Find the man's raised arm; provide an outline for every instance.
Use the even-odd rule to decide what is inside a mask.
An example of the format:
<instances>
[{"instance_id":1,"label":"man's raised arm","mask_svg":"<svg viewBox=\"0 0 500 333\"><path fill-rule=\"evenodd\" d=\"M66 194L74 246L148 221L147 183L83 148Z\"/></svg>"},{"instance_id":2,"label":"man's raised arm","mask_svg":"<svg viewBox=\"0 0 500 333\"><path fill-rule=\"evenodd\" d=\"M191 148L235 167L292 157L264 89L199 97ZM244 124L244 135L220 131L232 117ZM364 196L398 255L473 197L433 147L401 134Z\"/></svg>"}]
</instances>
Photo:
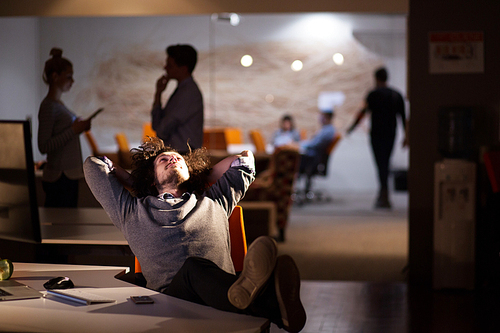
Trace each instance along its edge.
<instances>
[{"instance_id":1,"label":"man's raised arm","mask_svg":"<svg viewBox=\"0 0 500 333\"><path fill-rule=\"evenodd\" d=\"M251 151L245 150L240 153L240 154L227 157L219 162L213 167L208 179L210 184L215 183L231 166L235 166L232 164L237 162L234 161L241 157L242 163L241 165L248 167L251 171L255 172L255 165L254 156Z\"/></svg>"},{"instance_id":2,"label":"man's raised arm","mask_svg":"<svg viewBox=\"0 0 500 333\"><path fill-rule=\"evenodd\" d=\"M83 166L84 168L85 179L92 193L108 214L115 225L122 222L124 216L121 212L126 211L126 206L130 204L133 198L125 186L131 186L131 175L122 168L113 166L112 162L105 157L101 158L91 156L86 159Z\"/></svg>"}]
</instances>

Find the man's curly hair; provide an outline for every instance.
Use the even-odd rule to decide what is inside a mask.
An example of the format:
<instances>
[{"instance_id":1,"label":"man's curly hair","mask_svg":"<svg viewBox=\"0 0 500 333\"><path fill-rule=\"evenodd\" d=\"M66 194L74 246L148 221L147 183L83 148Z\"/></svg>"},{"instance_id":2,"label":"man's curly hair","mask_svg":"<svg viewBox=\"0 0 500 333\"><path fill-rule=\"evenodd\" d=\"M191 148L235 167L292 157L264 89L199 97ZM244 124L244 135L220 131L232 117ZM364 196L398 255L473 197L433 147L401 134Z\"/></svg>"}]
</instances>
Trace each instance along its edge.
<instances>
[{"instance_id":1,"label":"man's curly hair","mask_svg":"<svg viewBox=\"0 0 500 333\"><path fill-rule=\"evenodd\" d=\"M159 138L155 137L147 137L144 143L139 147L131 150L133 159L133 168L132 175L133 179L132 190L137 197L144 197L150 195L155 196L159 194L154 183L155 179L154 166L154 162L157 156L164 152L176 152L176 150L168 146L165 146L163 141ZM208 181L208 177L210 170L210 160L206 148L198 148L200 149L190 150L187 154L183 156L188 167L190 176L188 180L181 184L183 190L189 192L201 194L209 186Z\"/></svg>"}]
</instances>

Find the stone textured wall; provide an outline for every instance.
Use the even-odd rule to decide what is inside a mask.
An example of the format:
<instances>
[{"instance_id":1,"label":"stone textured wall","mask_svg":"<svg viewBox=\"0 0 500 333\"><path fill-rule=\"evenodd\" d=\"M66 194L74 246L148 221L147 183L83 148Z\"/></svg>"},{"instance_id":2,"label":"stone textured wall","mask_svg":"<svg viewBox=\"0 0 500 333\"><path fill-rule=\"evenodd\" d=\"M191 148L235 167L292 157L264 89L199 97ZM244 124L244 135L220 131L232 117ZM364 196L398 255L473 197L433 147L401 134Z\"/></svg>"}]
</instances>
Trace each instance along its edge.
<instances>
[{"instance_id":1,"label":"stone textured wall","mask_svg":"<svg viewBox=\"0 0 500 333\"><path fill-rule=\"evenodd\" d=\"M317 102L319 93L323 91L342 91L347 99L335 109L334 125L343 130L352 122L354 115L360 108L366 94L373 86L373 70L382 65L381 59L353 38L334 48L315 41L298 41L268 42L218 47L213 52L214 58L207 52L200 52L198 64L193 74L204 96L206 127L238 127L243 130L245 142L250 142L247 131L254 128L261 129L266 139L277 128L282 115L286 113L293 115L299 130L305 129L310 136L318 129L318 113ZM165 60L165 54L139 46L122 50L117 50L105 60L96 63L84 82L80 82L72 88L77 90L75 104L106 108L93 123L92 131L102 145L113 145L115 132L126 132L130 142L140 142L143 122L150 121L150 112L156 80L161 75ZM253 56L253 66L246 68L240 65L240 58L247 53ZM332 55L337 52L343 53L345 61L343 65L336 65L332 60ZM302 60L304 67L300 72L291 71L290 64L297 59ZM172 81L163 96L166 100L177 84ZM273 102L265 101L268 94L274 97Z\"/></svg>"}]
</instances>

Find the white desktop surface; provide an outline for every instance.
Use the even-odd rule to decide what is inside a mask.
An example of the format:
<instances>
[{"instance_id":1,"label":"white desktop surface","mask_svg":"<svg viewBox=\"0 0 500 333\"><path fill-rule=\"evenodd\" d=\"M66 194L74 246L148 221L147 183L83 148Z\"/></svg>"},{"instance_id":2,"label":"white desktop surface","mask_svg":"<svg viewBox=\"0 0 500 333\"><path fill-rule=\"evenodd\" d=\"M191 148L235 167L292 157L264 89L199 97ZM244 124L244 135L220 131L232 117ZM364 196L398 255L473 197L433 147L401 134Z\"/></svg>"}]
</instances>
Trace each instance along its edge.
<instances>
[{"instance_id":1,"label":"white desktop surface","mask_svg":"<svg viewBox=\"0 0 500 333\"><path fill-rule=\"evenodd\" d=\"M189 332L260 332L268 327L269 323L267 319L225 312L178 299L116 279L114 276L123 272L127 268L119 267L14 263L14 273L12 278L43 292L43 283L51 278L59 276L69 276L77 288L84 288L87 292L116 299L116 303L85 305L51 296L44 298L0 302L0 330L14 332L180 332L184 333ZM136 305L128 297L148 295L154 299L154 304Z\"/></svg>"}]
</instances>

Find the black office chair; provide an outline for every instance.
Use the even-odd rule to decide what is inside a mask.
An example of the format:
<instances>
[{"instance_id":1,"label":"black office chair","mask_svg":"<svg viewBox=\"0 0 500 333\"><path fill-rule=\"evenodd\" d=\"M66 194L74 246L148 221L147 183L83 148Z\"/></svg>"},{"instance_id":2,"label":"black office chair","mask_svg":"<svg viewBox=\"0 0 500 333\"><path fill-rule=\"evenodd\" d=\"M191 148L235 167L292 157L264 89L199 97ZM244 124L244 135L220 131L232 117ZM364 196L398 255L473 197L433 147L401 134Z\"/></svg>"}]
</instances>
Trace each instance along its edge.
<instances>
[{"instance_id":1,"label":"black office chair","mask_svg":"<svg viewBox=\"0 0 500 333\"><path fill-rule=\"evenodd\" d=\"M332 199L328 194L320 190L312 191L312 184L313 178L317 176L326 177L327 175L329 157L341 138L341 134L337 133L325 150L323 154L319 155L315 160L299 172L299 177L305 176L305 185L304 190L295 192L292 199L300 206L306 202L321 201L331 201Z\"/></svg>"}]
</instances>

